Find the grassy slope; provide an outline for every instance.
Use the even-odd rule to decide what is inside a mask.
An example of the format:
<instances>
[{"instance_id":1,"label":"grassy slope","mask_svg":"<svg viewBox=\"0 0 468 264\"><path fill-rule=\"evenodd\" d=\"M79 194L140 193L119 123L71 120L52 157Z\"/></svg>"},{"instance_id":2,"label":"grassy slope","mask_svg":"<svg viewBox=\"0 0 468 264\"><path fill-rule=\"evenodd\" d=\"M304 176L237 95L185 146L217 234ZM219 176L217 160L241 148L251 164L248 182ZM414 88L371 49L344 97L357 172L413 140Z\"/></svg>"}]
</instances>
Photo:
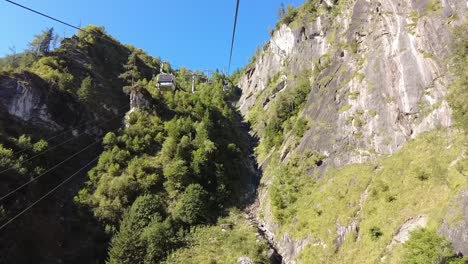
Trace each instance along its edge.
<instances>
[{"instance_id":1,"label":"grassy slope","mask_svg":"<svg viewBox=\"0 0 468 264\"><path fill-rule=\"evenodd\" d=\"M339 170L330 170L324 179L317 182L308 181L298 190L297 199L288 209L295 212L294 218L286 218L280 232L289 232L297 239L309 236L324 243L326 247L310 246L305 249L300 257L300 263L310 263L318 259L322 262L343 263L373 263L379 260L398 229L411 217L425 215L429 217L428 229L439 229L450 203L462 189L468 188L468 165L466 160L458 160L464 150L464 134L448 131L437 131L422 136L406 145L400 152L392 156L383 158L373 164L352 165ZM350 235L341 249L337 250L333 241L336 237L336 223L346 227L355 219L360 219L360 231L358 235ZM389 262L400 263L401 248L397 247ZM367 190L369 194L360 214L358 215L361 197ZM372 236L371 228L380 230L382 235L376 238ZM300 177L308 177L304 172Z\"/></svg>"},{"instance_id":2,"label":"grassy slope","mask_svg":"<svg viewBox=\"0 0 468 264\"><path fill-rule=\"evenodd\" d=\"M218 263L236 263L239 257L246 256L256 263L269 263L266 257L268 248L266 244L263 240L257 238L256 231L242 215L234 209L228 217L220 219L217 225L196 228L190 233L189 244L188 248L180 249L169 256L166 262L168 264L205 263L209 263L213 264ZM222 231L222 224L233 224L232 230Z\"/></svg>"}]
</instances>

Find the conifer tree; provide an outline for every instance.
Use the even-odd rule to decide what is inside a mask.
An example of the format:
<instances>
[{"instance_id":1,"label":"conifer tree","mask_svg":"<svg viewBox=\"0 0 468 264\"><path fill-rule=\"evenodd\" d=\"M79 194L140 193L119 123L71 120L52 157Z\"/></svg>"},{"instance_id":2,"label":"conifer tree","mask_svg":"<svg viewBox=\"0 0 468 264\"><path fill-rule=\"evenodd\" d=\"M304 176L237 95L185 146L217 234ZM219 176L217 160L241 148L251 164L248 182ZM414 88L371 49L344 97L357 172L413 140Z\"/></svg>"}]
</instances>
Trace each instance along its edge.
<instances>
[{"instance_id":1,"label":"conifer tree","mask_svg":"<svg viewBox=\"0 0 468 264\"><path fill-rule=\"evenodd\" d=\"M29 43L30 48L32 52L38 55L46 55L50 50L51 43L54 38L53 28L49 28L45 30L39 35L36 35L34 40L33 41Z\"/></svg>"},{"instance_id":2,"label":"conifer tree","mask_svg":"<svg viewBox=\"0 0 468 264\"><path fill-rule=\"evenodd\" d=\"M137 64L137 60L138 58L136 53L132 52L129 56L127 64L124 65L125 72L119 75L119 78L123 79L128 85L124 86L123 88L124 92L129 93L135 86L135 85L140 78L141 80L141 75L138 68Z\"/></svg>"}]
</instances>

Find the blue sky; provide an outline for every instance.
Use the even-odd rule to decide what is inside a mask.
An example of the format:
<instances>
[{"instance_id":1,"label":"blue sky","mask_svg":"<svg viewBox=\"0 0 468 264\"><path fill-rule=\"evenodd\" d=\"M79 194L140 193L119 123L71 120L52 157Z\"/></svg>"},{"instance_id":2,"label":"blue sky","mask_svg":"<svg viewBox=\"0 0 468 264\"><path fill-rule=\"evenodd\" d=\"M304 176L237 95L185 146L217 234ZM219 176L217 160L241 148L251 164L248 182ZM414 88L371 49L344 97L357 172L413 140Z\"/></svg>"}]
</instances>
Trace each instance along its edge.
<instances>
[{"instance_id":1,"label":"blue sky","mask_svg":"<svg viewBox=\"0 0 468 264\"><path fill-rule=\"evenodd\" d=\"M185 67L196 70L217 69L221 70L227 68L236 0L201 0L197 1L181 0L135 0L131 1L125 0L116 1L108 0L15 0L19 3L63 20L77 26L85 26L89 24L105 26L107 32L125 44L131 44L146 51L153 56L159 56L179 67ZM276 24L278 8L281 2L298 6L302 4L305 0L241 0L232 69L244 66L255 51L256 47L264 44L269 38L268 29ZM31 39L43 29L47 27L52 27L61 35L70 36L76 32L72 29L12 5L4 1L0 1L0 56L7 54L10 46L15 46L17 51L24 50Z\"/></svg>"}]
</instances>

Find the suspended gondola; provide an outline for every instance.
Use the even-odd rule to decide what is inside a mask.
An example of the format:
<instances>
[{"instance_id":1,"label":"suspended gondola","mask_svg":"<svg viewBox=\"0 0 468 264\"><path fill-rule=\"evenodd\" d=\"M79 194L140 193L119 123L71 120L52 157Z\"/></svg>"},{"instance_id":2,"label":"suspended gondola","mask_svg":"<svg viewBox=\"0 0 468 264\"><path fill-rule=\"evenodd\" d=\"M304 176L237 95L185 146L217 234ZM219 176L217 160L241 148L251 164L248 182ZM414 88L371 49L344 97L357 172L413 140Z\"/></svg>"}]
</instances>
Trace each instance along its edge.
<instances>
[{"instance_id":1,"label":"suspended gondola","mask_svg":"<svg viewBox=\"0 0 468 264\"><path fill-rule=\"evenodd\" d=\"M176 87L175 76L171 73L164 73L163 66L164 68L164 64L162 65L161 66L161 72L157 77L157 86L160 91L174 91Z\"/></svg>"}]
</instances>

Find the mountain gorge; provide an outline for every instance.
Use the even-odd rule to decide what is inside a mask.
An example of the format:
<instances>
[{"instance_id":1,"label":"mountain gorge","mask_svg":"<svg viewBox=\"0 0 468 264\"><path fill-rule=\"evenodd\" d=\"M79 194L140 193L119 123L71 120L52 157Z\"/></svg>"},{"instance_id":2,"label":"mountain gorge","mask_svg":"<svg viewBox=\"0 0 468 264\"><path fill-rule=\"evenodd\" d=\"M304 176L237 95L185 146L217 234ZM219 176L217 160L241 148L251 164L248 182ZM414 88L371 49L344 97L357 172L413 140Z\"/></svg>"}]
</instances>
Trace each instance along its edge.
<instances>
[{"instance_id":1,"label":"mountain gorge","mask_svg":"<svg viewBox=\"0 0 468 264\"><path fill-rule=\"evenodd\" d=\"M229 262L240 257L233 255L244 252L251 258L263 262L267 261L267 244L262 242L256 243L255 230L235 207L241 207L253 198L258 180L254 161L251 157L252 143L241 117L232 105L237 91L222 88L228 78L216 71L207 82L207 76L186 69L172 70L169 63L164 63L165 73L170 72L176 79L176 91L162 92L156 88L156 77L161 71L162 62L131 46L125 46L105 33L104 28L89 26L77 35L63 40L59 48L40 52L30 51L2 59L3 69L0 79L2 94L2 194L8 194L2 200L2 252L9 252L1 258L1 263L52 263L56 262L75 263L156 263L166 259L171 252L197 243L198 234L209 232L220 236L218 228L209 230L208 226L219 222L228 227L231 236L225 242L233 244L249 237L249 241L214 257ZM42 201L41 196L51 189L67 182L67 188ZM175 264L187 257L181 252L169 258ZM35 39L39 44L48 40L49 29ZM197 92L192 94L192 84L196 84ZM78 176L69 183L68 175ZM48 243L34 243L33 239L39 241L44 240ZM39 202L30 212L28 205L34 205ZM90 169L96 159L98 164ZM200 255L202 259L211 257ZM25 250L31 253L22 255Z\"/></svg>"},{"instance_id":2,"label":"mountain gorge","mask_svg":"<svg viewBox=\"0 0 468 264\"><path fill-rule=\"evenodd\" d=\"M132 45L124 45L106 33L103 27L88 26L72 37L63 39L56 49L49 50L53 30L46 30L32 42L30 50L0 59L0 233L1 263L408 263L466 263L468 254L468 172L466 131L467 127L468 72L467 3L462 0L309 0L299 7L280 8L280 18L267 43L257 50L250 63L229 77L217 71L211 76L184 68L176 69ZM176 88L170 91L158 90L158 75L164 72L175 78ZM40 197L53 190L45 199Z\"/></svg>"}]
</instances>

